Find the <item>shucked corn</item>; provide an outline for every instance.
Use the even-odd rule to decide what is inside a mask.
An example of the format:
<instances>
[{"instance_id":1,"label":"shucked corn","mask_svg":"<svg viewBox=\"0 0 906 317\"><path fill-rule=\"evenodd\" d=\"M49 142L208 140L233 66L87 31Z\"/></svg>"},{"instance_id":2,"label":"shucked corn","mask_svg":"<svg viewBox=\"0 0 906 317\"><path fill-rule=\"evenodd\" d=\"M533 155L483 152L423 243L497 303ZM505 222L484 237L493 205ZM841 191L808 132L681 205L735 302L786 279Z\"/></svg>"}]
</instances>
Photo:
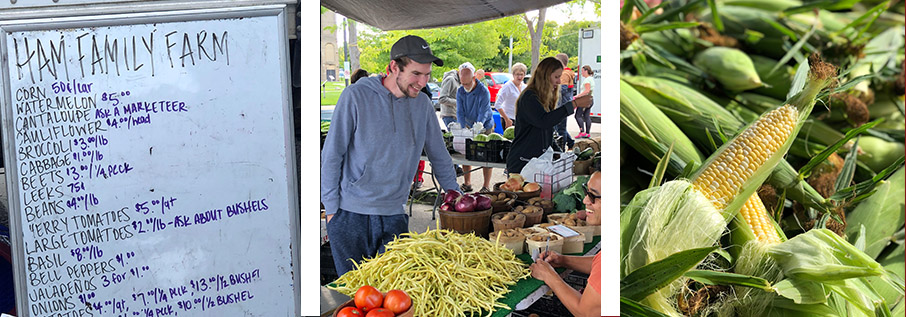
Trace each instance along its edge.
<instances>
[{"instance_id":1,"label":"shucked corn","mask_svg":"<svg viewBox=\"0 0 906 317\"><path fill-rule=\"evenodd\" d=\"M718 210L724 210L732 198L738 195L745 181L753 176L758 167L766 163L769 157L782 148L783 144L789 139L798 121L799 111L791 105L784 105L768 113L754 123L725 148L713 162L705 167L698 177L693 180L693 185L714 203ZM767 211L757 194L752 194L740 209L740 213L759 241L770 243L779 243L780 239L768 217Z\"/></svg>"},{"instance_id":2,"label":"shucked corn","mask_svg":"<svg viewBox=\"0 0 906 317\"><path fill-rule=\"evenodd\" d=\"M778 151L791 134L798 118L798 111L790 105L785 105L772 111L762 118L754 123L725 149L712 164L705 166L703 172L692 183L707 196L712 199L718 209L724 209L731 198L737 195L745 180L752 176L757 168L765 163L772 154Z\"/></svg>"},{"instance_id":3,"label":"shucked corn","mask_svg":"<svg viewBox=\"0 0 906 317\"><path fill-rule=\"evenodd\" d=\"M763 204L754 191L766 177L763 166L773 167L787 151L795 135L801 126L802 118L806 117L814 105L816 95L833 81L837 69L833 66L815 59L810 61L809 81L803 91L794 98L789 103L767 112L714 154L692 179L694 187L711 200L715 207L726 215L730 215L738 209L740 219L748 229L744 235L765 243L777 243L781 240Z\"/></svg>"}]
</instances>

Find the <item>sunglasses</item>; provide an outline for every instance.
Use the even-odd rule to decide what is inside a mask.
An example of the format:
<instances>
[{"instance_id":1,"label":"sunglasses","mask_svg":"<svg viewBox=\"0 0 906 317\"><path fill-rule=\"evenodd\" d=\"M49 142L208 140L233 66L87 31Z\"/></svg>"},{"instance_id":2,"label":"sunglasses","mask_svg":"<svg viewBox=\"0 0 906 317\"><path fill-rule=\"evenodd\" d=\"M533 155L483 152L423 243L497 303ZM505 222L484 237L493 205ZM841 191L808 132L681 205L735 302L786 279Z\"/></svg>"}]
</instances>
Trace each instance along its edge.
<instances>
[{"instance_id":1,"label":"sunglasses","mask_svg":"<svg viewBox=\"0 0 906 317\"><path fill-rule=\"evenodd\" d=\"M591 198L589 199L593 202L602 197L600 195L596 195L591 192L587 186L587 184L583 184L582 187L584 190L587 196Z\"/></svg>"}]
</instances>

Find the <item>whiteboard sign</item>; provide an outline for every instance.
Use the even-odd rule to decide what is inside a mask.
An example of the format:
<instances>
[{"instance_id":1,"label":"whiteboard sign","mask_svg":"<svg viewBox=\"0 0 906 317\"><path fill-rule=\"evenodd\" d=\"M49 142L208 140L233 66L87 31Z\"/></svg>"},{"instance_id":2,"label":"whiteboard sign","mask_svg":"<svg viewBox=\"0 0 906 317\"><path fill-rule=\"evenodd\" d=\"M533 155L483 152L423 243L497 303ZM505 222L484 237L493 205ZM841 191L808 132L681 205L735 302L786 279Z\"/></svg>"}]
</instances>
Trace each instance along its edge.
<instances>
[{"instance_id":1,"label":"whiteboard sign","mask_svg":"<svg viewBox=\"0 0 906 317\"><path fill-rule=\"evenodd\" d=\"M282 6L263 7L11 22L2 26L3 74L3 137L7 167L19 315L26 316L299 316L298 273L299 207L287 76L286 39Z\"/></svg>"}]
</instances>

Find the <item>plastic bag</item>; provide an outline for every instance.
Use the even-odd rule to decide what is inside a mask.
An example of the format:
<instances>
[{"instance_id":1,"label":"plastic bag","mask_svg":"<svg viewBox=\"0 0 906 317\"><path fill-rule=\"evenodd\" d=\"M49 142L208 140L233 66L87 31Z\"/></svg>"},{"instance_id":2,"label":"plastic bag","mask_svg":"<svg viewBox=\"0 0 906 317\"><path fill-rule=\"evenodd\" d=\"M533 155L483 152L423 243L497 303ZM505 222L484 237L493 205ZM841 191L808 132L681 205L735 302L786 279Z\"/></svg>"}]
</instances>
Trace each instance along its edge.
<instances>
[{"instance_id":1,"label":"plastic bag","mask_svg":"<svg viewBox=\"0 0 906 317\"><path fill-rule=\"evenodd\" d=\"M478 134L482 134L485 130L482 122L477 122L473 125L472 130L472 132L477 135Z\"/></svg>"},{"instance_id":2,"label":"plastic bag","mask_svg":"<svg viewBox=\"0 0 906 317\"><path fill-rule=\"evenodd\" d=\"M461 129L461 128L458 122L454 121L448 124L448 131L452 131L455 129Z\"/></svg>"},{"instance_id":3,"label":"plastic bag","mask_svg":"<svg viewBox=\"0 0 906 317\"><path fill-rule=\"evenodd\" d=\"M554 151L552 147L549 147L543 154L538 157L531 159L523 168L520 174L529 182L535 182L535 174L552 174L554 169L553 160Z\"/></svg>"}]
</instances>

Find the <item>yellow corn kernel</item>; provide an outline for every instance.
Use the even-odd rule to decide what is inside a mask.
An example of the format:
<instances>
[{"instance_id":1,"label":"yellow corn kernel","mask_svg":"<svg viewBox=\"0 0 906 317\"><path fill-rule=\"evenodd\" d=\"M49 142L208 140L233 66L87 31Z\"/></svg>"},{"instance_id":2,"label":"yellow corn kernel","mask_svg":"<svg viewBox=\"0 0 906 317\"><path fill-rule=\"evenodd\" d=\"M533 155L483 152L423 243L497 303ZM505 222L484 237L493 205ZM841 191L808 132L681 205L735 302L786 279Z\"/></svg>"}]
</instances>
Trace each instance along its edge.
<instances>
[{"instance_id":1,"label":"yellow corn kernel","mask_svg":"<svg viewBox=\"0 0 906 317\"><path fill-rule=\"evenodd\" d=\"M754 172L767 161L772 154L779 150L794 130L798 117L798 110L794 107L787 104L770 112L754 123L737 137L720 153L718 157L707 166L693 182L696 188L709 198L718 210L723 210L726 206L740 191L746 180L753 176Z\"/></svg>"},{"instance_id":2,"label":"yellow corn kernel","mask_svg":"<svg viewBox=\"0 0 906 317\"><path fill-rule=\"evenodd\" d=\"M707 197L709 198L718 210L723 210L735 196L741 192L743 184L752 176L756 170L768 160L774 153L780 149L793 132L798 119L798 112L794 106L785 105L768 113L750 126L729 144L709 165L705 166L701 174L693 180L693 185ZM764 206L757 194L753 193L740 209L740 213L759 241L770 243L779 243L780 239L771 222Z\"/></svg>"},{"instance_id":3,"label":"yellow corn kernel","mask_svg":"<svg viewBox=\"0 0 906 317\"><path fill-rule=\"evenodd\" d=\"M780 243L780 238L770 220L766 208L756 192L748 199L740 210L740 213L743 217L759 241L767 243Z\"/></svg>"}]
</instances>

